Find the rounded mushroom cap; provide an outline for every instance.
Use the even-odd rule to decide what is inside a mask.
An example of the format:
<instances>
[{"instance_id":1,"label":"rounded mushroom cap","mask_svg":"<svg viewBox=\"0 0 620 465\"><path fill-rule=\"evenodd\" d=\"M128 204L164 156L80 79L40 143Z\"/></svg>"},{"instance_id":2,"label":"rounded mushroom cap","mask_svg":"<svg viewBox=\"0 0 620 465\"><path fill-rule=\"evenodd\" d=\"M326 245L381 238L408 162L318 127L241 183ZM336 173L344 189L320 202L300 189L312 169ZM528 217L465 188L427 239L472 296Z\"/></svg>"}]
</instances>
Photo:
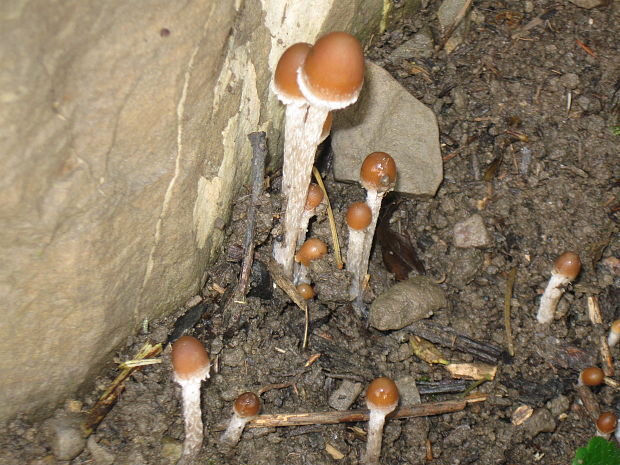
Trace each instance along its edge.
<instances>
[{"instance_id":1,"label":"rounded mushroom cap","mask_svg":"<svg viewBox=\"0 0 620 465\"><path fill-rule=\"evenodd\" d=\"M394 408L398 402L399 398L399 394L398 389L394 381L386 377L379 377L371 382L367 389L366 395L368 408L372 409L375 408Z\"/></svg>"},{"instance_id":2,"label":"rounded mushroom cap","mask_svg":"<svg viewBox=\"0 0 620 465\"><path fill-rule=\"evenodd\" d=\"M295 260L305 266L309 266L310 262L323 256L327 252L327 248L326 244L322 241L316 238L310 238L304 242L295 256Z\"/></svg>"},{"instance_id":3,"label":"rounded mushroom cap","mask_svg":"<svg viewBox=\"0 0 620 465\"><path fill-rule=\"evenodd\" d=\"M619 334L620 334L620 319L618 319L613 322L612 322L610 330L614 333Z\"/></svg>"},{"instance_id":4,"label":"rounded mushroom cap","mask_svg":"<svg viewBox=\"0 0 620 465\"><path fill-rule=\"evenodd\" d=\"M604 378L604 372L598 367L588 367L581 372L580 377L581 382L585 385L590 386L595 386L599 385L603 382Z\"/></svg>"},{"instance_id":5,"label":"rounded mushroom cap","mask_svg":"<svg viewBox=\"0 0 620 465\"><path fill-rule=\"evenodd\" d=\"M297 74L298 70L302 65L307 55L311 48L311 45L307 43L296 43L284 51L276 67L273 83L273 89L280 99L285 104L296 103L305 103L305 99L301 92L297 83Z\"/></svg>"},{"instance_id":6,"label":"rounded mushroom cap","mask_svg":"<svg viewBox=\"0 0 620 465\"><path fill-rule=\"evenodd\" d=\"M251 392L245 392L237 397L234 403L233 408L234 412L239 416L243 418L257 416L260 410L260 399L255 393Z\"/></svg>"},{"instance_id":7,"label":"rounded mushroom cap","mask_svg":"<svg viewBox=\"0 0 620 465\"><path fill-rule=\"evenodd\" d=\"M363 83L364 71L364 59L362 46L357 38L345 32L338 31L327 34L318 39L307 55L302 67L299 72L298 81L303 94L312 104L330 109L342 108L351 104L357 99Z\"/></svg>"},{"instance_id":8,"label":"rounded mushroom cap","mask_svg":"<svg viewBox=\"0 0 620 465\"><path fill-rule=\"evenodd\" d=\"M322 201L324 196L322 189L315 183L311 183L309 186L305 206L305 210L312 210L316 208Z\"/></svg>"},{"instance_id":9,"label":"rounded mushroom cap","mask_svg":"<svg viewBox=\"0 0 620 465\"><path fill-rule=\"evenodd\" d=\"M172 363L175 374L180 379L189 379L195 377L204 378L205 369L208 374L210 360L207 352L203 344L196 338L189 336L182 336L172 344Z\"/></svg>"},{"instance_id":10,"label":"rounded mushroom cap","mask_svg":"<svg viewBox=\"0 0 620 465\"><path fill-rule=\"evenodd\" d=\"M313 288L310 284L306 283L300 283L296 288L301 297L306 300L312 299L314 296L314 292Z\"/></svg>"},{"instance_id":11,"label":"rounded mushroom cap","mask_svg":"<svg viewBox=\"0 0 620 465\"><path fill-rule=\"evenodd\" d=\"M615 431L618 422L618 418L616 414L612 412L605 412L600 414L600 415L596 422L596 426L599 431L604 434L609 434Z\"/></svg>"},{"instance_id":12,"label":"rounded mushroom cap","mask_svg":"<svg viewBox=\"0 0 620 465\"><path fill-rule=\"evenodd\" d=\"M562 275L571 280L574 280L579 273L581 266L580 258L576 253L572 252L565 252L556 259L554 267L554 273Z\"/></svg>"},{"instance_id":13,"label":"rounded mushroom cap","mask_svg":"<svg viewBox=\"0 0 620 465\"><path fill-rule=\"evenodd\" d=\"M360 230L364 229L370 225L372 218L372 213L370 207L364 202L355 202L349 206L346 215L346 222L349 227L356 230Z\"/></svg>"},{"instance_id":14,"label":"rounded mushroom cap","mask_svg":"<svg viewBox=\"0 0 620 465\"><path fill-rule=\"evenodd\" d=\"M368 190L373 189L382 192L391 189L395 183L397 174L395 161L389 154L382 152L373 152L364 159L360 172L361 185Z\"/></svg>"}]
</instances>

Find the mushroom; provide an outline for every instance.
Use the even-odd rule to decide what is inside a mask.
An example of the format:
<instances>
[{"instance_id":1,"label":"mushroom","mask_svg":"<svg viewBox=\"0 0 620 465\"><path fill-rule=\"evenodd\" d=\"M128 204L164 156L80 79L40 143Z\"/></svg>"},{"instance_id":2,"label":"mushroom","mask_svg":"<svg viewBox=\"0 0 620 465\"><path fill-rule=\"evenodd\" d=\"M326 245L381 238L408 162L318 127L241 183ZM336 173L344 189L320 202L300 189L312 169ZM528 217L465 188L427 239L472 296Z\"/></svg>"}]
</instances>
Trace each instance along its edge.
<instances>
[{"instance_id":1,"label":"mushroom","mask_svg":"<svg viewBox=\"0 0 620 465\"><path fill-rule=\"evenodd\" d=\"M553 319L554 314L559 300L564 292L566 286L578 276L581 267L581 263L578 255L573 252L565 252L557 258L553 268L551 277L541 299L537 315L538 322L542 324L550 323Z\"/></svg>"},{"instance_id":2,"label":"mushroom","mask_svg":"<svg viewBox=\"0 0 620 465\"><path fill-rule=\"evenodd\" d=\"M233 415L227 428L219 440L228 447L234 447L239 441L246 424L251 420L257 416L260 410L260 400L257 395L252 392L245 392L237 397L233 405Z\"/></svg>"},{"instance_id":3,"label":"mushroom","mask_svg":"<svg viewBox=\"0 0 620 465\"><path fill-rule=\"evenodd\" d=\"M182 336L172 344L172 363L174 371L174 380L181 386L182 392L185 437L182 454L178 464L189 464L197 455L202 445L203 439L203 425L201 416L200 397L200 390L201 382L209 378L210 366L209 356L202 343L192 336Z\"/></svg>"},{"instance_id":4,"label":"mushroom","mask_svg":"<svg viewBox=\"0 0 620 465\"><path fill-rule=\"evenodd\" d=\"M316 215L317 208L323 200L324 196L322 189L316 183L311 183L308 188L306 199L299 229L300 233L298 237L298 241L297 246L300 247L305 240L308 228L308 225L311 218Z\"/></svg>"},{"instance_id":5,"label":"mushroom","mask_svg":"<svg viewBox=\"0 0 620 465\"><path fill-rule=\"evenodd\" d=\"M319 239L315 238L310 238L304 242L295 256L295 261L299 263L300 265L295 274L294 281L295 285L306 281L307 269L312 261L320 258L327 253L327 245Z\"/></svg>"},{"instance_id":6,"label":"mushroom","mask_svg":"<svg viewBox=\"0 0 620 465\"><path fill-rule=\"evenodd\" d=\"M367 192L366 202L370 208L371 212L371 221L364 233L364 240L359 269L359 279L363 278L367 271L371 248L374 234L381 205L382 199L386 193L392 189L395 185L397 172L395 163L393 159L389 154L382 152L373 152L366 157L362 164L360 172L360 182ZM357 303L361 305L362 299L362 290L360 284L354 282L350 289L350 293Z\"/></svg>"},{"instance_id":7,"label":"mushroom","mask_svg":"<svg viewBox=\"0 0 620 465\"><path fill-rule=\"evenodd\" d=\"M616 319L611 325L610 330L607 341L610 348L614 347L620 340L620 319Z\"/></svg>"},{"instance_id":8,"label":"mushroom","mask_svg":"<svg viewBox=\"0 0 620 465\"><path fill-rule=\"evenodd\" d=\"M609 439L610 435L615 432L618 422L618 417L615 413L611 412L605 412L601 413L596 422L597 431L596 435L604 438Z\"/></svg>"},{"instance_id":9,"label":"mushroom","mask_svg":"<svg viewBox=\"0 0 620 465\"><path fill-rule=\"evenodd\" d=\"M578 379L578 385L583 386L583 385L590 386L597 386L603 383L605 377L603 370L598 367L593 366L584 369L581 372Z\"/></svg>"},{"instance_id":10,"label":"mushroom","mask_svg":"<svg viewBox=\"0 0 620 465\"><path fill-rule=\"evenodd\" d=\"M363 462L367 465L378 465L380 456L383 428L385 421L385 417L395 409L398 403L399 397L398 389L394 381L386 377L381 377L372 381L367 389L366 398L367 407L370 410L369 417L366 455Z\"/></svg>"},{"instance_id":11,"label":"mushroom","mask_svg":"<svg viewBox=\"0 0 620 465\"><path fill-rule=\"evenodd\" d=\"M309 300L313 298L315 294L314 295L314 290L312 286L308 283L301 283L296 286L297 291L304 300Z\"/></svg>"},{"instance_id":12,"label":"mushroom","mask_svg":"<svg viewBox=\"0 0 620 465\"><path fill-rule=\"evenodd\" d=\"M368 264L368 259L364 260L364 249L365 237L368 232L368 227L372 220L372 213L370 207L364 202L355 202L349 206L346 215L346 222L348 226L349 237L346 262L347 268L353 275L353 279L349 291L351 299L357 298L361 293L361 288Z\"/></svg>"}]
</instances>

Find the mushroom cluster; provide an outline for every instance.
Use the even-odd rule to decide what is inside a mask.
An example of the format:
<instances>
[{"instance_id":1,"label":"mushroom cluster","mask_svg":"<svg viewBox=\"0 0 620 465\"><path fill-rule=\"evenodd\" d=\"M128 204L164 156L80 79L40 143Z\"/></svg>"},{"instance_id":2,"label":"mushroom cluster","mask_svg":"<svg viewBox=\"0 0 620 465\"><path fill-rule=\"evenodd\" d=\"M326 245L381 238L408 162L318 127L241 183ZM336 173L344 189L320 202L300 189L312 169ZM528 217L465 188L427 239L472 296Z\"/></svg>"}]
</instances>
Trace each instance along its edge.
<instances>
[{"instance_id":1,"label":"mushroom cluster","mask_svg":"<svg viewBox=\"0 0 620 465\"><path fill-rule=\"evenodd\" d=\"M272 86L273 91L286 106L282 191L286 200L284 215L284 242L275 244L273 254L275 259L283 268L286 275L292 276L295 251L305 228L302 220L316 149L331 125L330 112L348 106L356 101L362 86L364 73L364 59L361 44L355 37L345 32L338 31L324 35L312 46L306 43L294 44L284 52L277 65Z\"/></svg>"}]
</instances>

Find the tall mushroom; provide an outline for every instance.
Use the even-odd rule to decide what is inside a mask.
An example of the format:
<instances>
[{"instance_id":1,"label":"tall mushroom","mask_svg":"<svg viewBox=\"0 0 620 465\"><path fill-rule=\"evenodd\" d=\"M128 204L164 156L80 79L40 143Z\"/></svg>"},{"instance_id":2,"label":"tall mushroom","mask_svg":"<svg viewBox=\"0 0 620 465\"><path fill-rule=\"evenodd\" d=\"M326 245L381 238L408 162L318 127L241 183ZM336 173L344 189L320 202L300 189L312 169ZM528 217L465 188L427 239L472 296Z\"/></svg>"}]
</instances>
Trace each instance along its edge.
<instances>
[{"instance_id":1,"label":"tall mushroom","mask_svg":"<svg viewBox=\"0 0 620 465\"><path fill-rule=\"evenodd\" d=\"M283 267L286 274L292 274L294 253L300 232L299 227L311 174L316 149L321 140L322 131L330 110L343 108L356 101L363 82L364 60L361 45L356 38L345 32L334 32L321 37L309 51L306 45L300 47L295 59L291 59L286 72L279 73L276 68L276 79L285 75L290 79L290 70L294 69L297 74L296 84L286 81L295 91L299 90L307 102L300 111L305 112L302 118L300 113L289 120L287 115L283 177L283 192L286 197L286 207L284 215L284 243L274 245L274 257ZM285 87L274 79L274 90ZM306 56L301 67L298 60L305 52ZM287 49L280 61L287 57Z\"/></svg>"},{"instance_id":2,"label":"tall mushroom","mask_svg":"<svg viewBox=\"0 0 620 465\"><path fill-rule=\"evenodd\" d=\"M399 400L399 394L398 389L394 381L386 377L380 377L372 381L367 390L366 397L366 401L369 411L369 418L366 454L364 460L365 465L378 465L380 456L383 429L385 421L385 417L396 408Z\"/></svg>"},{"instance_id":3,"label":"tall mushroom","mask_svg":"<svg viewBox=\"0 0 620 465\"><path fill-rule=\"evenodd\" d=\"M200 404L200 390L201 382L209 378L210 366L209 356L202 343L192 336L182 336L172 344L172 363L174 371L174 379L182 387L183 410L185 430L185 438L183 446L182 456L177 464L181 465L190 464L198 454L203 442L203 427Z\"/></svg>"},{"instance_id":4,"label":"tall mushroom","mask_svg":"<svg viewBox=\"0 0 620 465\"><path fill-rule=\"evenodd\" d=\"M554 315L558 302L569 283L575 279L579 273L581 266L580 258L575 252L565 252L557 258L549 281L541 299L537 315L538 322L542 324L549 323L553 320Z\"/></svg>"}]
</instances>

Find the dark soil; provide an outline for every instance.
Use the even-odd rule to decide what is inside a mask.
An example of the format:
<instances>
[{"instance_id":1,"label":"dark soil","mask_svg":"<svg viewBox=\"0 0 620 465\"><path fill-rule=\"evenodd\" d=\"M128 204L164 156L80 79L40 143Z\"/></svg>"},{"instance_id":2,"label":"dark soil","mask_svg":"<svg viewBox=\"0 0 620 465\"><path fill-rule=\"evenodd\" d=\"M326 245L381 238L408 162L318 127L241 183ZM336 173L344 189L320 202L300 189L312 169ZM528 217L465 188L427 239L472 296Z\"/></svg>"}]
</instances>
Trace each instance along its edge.
<instances>
[{"instance_id":1,"label":"dark soil","mask_svg":"<svg viewBox=\"0 0 620 465\"><path fill-rule=\"evenodd\" d=\"M432 417L388 421L385 428L382 464L424 464L430 444L434 464L565 464L595 433L593 422L579 402L575 386L579 369L591 362L600 365L599 340L611 321L620 316L620 245L618 238L620 199L619 137L611 129L619 124L620 64L620 3L586 11L570 3L477 0L461 45L451 53L439 52L428 58L393 58L392 51L419 31L429 31L437 44L442 41L435 15L440 1L432 1L422 12L375 39L367 56L393 74L414 96L436 111L440 129L446 178L433 199L403 199L393 217L393 228L409 233L429 276L446 278L441 284L452 308L437 313L432 320L471 337L505 349L504 297L509 270L517 268L512 305L515 357L502 356L495 379L476 388L489 397L459 412ZM314 274L318 295L310 304L310 347L302 351L304 315L281 290L259 285L266 298L249 297L247 305L235 305L230 297L238 281L248 196L239 198L220 261L207 270L209 276L203 292L205 314L188 333L204 341L214 361L211 378L202 386L203 416L207 431L201 464L357 464L364 448L363 423L247 430L231 457L216 452L219 433L212 429L230 415L232 401L239 393L281 383L261 395L264 413L330 410L326 401L345 375L367 384L377 376L439 381L451 378L441 365L429 365L412 355L406 343L408 329L386 334L367 327L350 306L337 300L344 272L336 270L332 254L322 262L322 275ZM93 435L98 443L114 456L114 464L168 465L177 457L183 436L179 387L172 380L168 349L161 364L146 367L128 380L124 394ZM57 464L41 434L42 426L17 418L0 437L0 464ZM569 249L581 254L583 272L562 298L554 323L544 327L536 322L537 303L556 257ZM269 257L275 219L280 210L279 179L273 175L269 193L263 196L259 212L257 258ZM453 225L477 213L481 215L492 240L491 247L461 249L454 247ZM134 337L117 357L128 360L147 341L163 342L186 309L180 309L174 316L152 323L147 333ZM340 226L347 204L364 196L361 188L332 182L327 152L324 175ZM393 274L386 270L377 247L371 263L370 300L396 282ZM602 411L620 411L620 393L607 386L593 390ZM98 380L98 389L80 401L86 411L118 372L111 371ZM605 326L595 327L587 316L588 298L598 299ZM331 244L327 220L322 217L313 223L312 234ZM523 425L512 424L513 415L520 405L533 408L533 417ZM542 13L545 19L518 39L510 36ZM444 354L451 361L472 362L473 356L443 348ZM87 449L70 464L97 464ZM456 394L422 396L422 402L457 398ZM326 452L327 444L345 456L337 461ZM365 407L363 394L352 407ZM322 355L306 368L312 354Z\"/></svg>"}]
</instances>

